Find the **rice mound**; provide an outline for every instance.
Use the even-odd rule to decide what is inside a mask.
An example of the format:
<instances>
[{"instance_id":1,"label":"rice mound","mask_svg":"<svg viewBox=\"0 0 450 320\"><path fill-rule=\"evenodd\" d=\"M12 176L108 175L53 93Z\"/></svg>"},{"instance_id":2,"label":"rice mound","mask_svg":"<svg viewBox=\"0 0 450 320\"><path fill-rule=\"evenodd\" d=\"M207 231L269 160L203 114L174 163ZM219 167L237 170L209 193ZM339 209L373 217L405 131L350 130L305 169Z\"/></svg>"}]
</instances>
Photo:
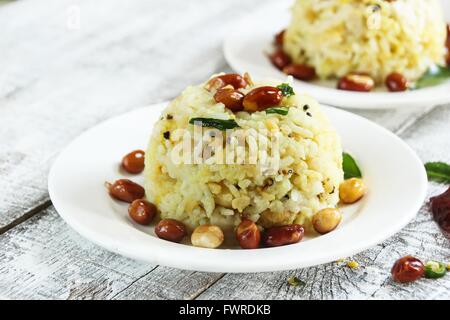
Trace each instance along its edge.
<instances>
[{"instance_id":1,"label":"rice mound","mask_svg":"<svg viewBox=\"0 0 450 320\"><path fill-rule=\"evenodd\" d=\"M269 227L297 223L302 224L307 230L311 230L311 218L318 211L324 208L335 207L339 200L339 185L343 180L341 140L316 101L309 96L297 94L288 98L284 98L282 104L289 107L288 115L240 112L235 114L214 100L214 92L207 91L203 85L189 87L165 109L159 121L155 124L146 154L145 173L145 185L147 197L158 206L162 218L170 218L182 221L190 228L207 223L218 225L226 231L235 228L244 217L253 220L263 227ZM268 170L262 163L250 164L180 164L173 161L172 156L180 137L176 129L183 129L194 135L195 126L189 123L190 119L195 117L222 119L234 119L241 129L253 129L259 134L269 129L279 133L279 150L280 158L278 170ZM246 93L255 88L265 85L276 85L281 83L260 83L240 91Z\"/></svg>"},{"instance_id":2,"label":"rice mound","mask_svg":"<svg viewBox=\"0 0 450 320\"><path fill-rule=\"evenodd\" d=\"M297 0L292 9L292 20L286 31L284 41L284 51L297 63L305 63L315 67L317 74L323 79L343 76L351 72L365 72L377 81L382 82L390 72L400 72L410 80L416 80L422 76L432 64L444 64L446 31L446 26L439 0L398 0L394 1L376 0L329 0L325 1L309 0Z\"/></svg>"}]
</instances>

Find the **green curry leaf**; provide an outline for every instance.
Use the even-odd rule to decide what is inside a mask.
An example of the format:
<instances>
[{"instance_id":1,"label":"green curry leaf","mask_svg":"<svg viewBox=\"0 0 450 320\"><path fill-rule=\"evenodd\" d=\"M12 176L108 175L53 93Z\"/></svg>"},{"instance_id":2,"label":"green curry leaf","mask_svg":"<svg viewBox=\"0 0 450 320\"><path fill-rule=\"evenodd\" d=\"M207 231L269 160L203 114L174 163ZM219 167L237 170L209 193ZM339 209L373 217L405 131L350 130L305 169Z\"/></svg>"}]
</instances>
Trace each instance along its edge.
<instances>
[{"instance_id":1,"label":"green curry leaf","mask_svg":"<svg viewBox=\"0 0 450 320\"><path fill-rule=\"evenodd\" d=\"M219 130L224 131L228 129L232 129L240 126L232 119L227 120L208 118L193 118L191 119L190 119L189 123L193 125L200 125L203 127L210 127L215 128Z\"/></svg>"},{"instance_id":2,"label":"green curry leaf","mask_svg":"<svg viewBox=\"0 0 450 320\"><path fill-rule=\"evenodd\" d=\"M277 114L284 115L284 116L288 115L289 109L285 107L275 107L267 109L264 111L268 114Z\"/></svg>"},{"instance_id":3,"label":"green curry leaf","mask_svg":"<svg viewBox=\"0 0 450 320\"><path fill-rule=\"evenodd\" d=\"M343 163L344 177L347 181L347 179L356 178L360 178L362 177L362 173L353 157L349 154L344 152L343 155Z\"/></svg>"},{"instance_id":4,"label":"green curry leaf","mask_svg":"<svg viewBox=\"0 0 450 320\"><path fill-rule=\"evenodd\" d=\"M442 162L431 162L425 164L425 167L429 180L435 181L437 182L450 183L450 165Z\"/></svg>"},{"instance_id":5,"label":"green curry leaf","mask_svg":"<svg viewBox=\"0 0 450 320\"><path fill-rule=\"evenodd\" d=\"M413 89L418 89L433 86L440 84L445 81L450 79L450 68L446 67L438 66L434 66L428 70L415 84L412 88Z\"/></svg>"},{"instance_id":6,"label":"green curry leaf","mask_svg":"<svg viewBox=\"0 0 450 320\"><path fill-rule=\"evenodd\" d=\"M288 84L287 83L283 83L283 84L277 86L278 89L282 91L283 95L283 96L288 97L295 95L294 89Z\"/></svg>"}]
</instances>

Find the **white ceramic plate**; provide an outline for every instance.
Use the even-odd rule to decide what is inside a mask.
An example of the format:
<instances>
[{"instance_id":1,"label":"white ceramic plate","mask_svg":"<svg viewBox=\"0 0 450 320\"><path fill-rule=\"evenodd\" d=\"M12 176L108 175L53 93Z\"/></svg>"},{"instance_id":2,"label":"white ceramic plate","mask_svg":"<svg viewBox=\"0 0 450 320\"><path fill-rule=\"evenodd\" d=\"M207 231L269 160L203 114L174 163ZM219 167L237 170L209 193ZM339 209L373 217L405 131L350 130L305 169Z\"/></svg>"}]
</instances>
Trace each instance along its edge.
<instances>
[{"instance_id":1,"label":"white ceramic plate","mask_svg":"<svg viewBox=\"0 0 450 320\"><path fill-rule=\"evenodd\" d=\"M396 233L416 215L425 197L427 179L422 163L411 149L396 136L377 125L361 117L330 107L325 109L342 138L345 150L350 151L359 163L370 191L364 199L356 205L343 208L344 220L337 230L327 235L314 238L307 238L301 243L284 247L253 250L231 249L205 249L164 241L154 236L153 228L139 226L133 223L127 214L127 205L110 199L103 182L128 177L139 183L143 182L141 176L128 176L119 170L120 159L127 153L135 149L145 148L153 125L166 104L159 104L131 112L107 121L82 134L63 151L53 165L49 177L49 193L56 210L66 222L84 237L109 250L128 257L157 264L184 269L213 272L257 272L293 269L325 263L357 253L380 242Z\"/></svg>"},{"instance_id":2,"label":"white ceramic plate","mask_svg":"<svg viewBox=\"0 0 450 320\"><path fill-rule=\"evenodd\" d=\"M285 79L286 75L274 67L265 54L273 51L272 43L275 34L286 28L290 21L289 7L294 0L283 0L275 1L262 10L248 16L233 29L228 32L224 44L224 51L225 57L232 69L240 73L248 72L256 78L266 78ZM375 92L365 93L337 90L335 81L311 83L295 80L295 86L300 90L308 93L324 104L347 108L368 109L407 108L438 105L450 102L450 81L437 86L412 91L396 93L386 92ZM450 2L442 1L448 21L450 21Z\"/></svg>"}]
</instances>

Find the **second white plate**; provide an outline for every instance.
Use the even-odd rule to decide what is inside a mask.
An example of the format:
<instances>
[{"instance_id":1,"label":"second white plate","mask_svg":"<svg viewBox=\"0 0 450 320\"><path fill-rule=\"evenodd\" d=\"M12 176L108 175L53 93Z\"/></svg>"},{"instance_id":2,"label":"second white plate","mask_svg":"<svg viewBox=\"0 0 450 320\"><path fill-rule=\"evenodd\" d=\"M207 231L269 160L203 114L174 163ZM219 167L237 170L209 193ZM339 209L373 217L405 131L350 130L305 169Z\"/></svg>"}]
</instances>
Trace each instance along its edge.
<instances>
[{"instance_id":1,"label":"second white plate","mask_svg":"<svg viewBox=\"0 0 450 320\"><path fill-rule=\"evenodd\" d=\"M232 249L204 249L165 241L157 238L152 227L137 226L128 216L126 204L112 200L104 186L104 182L126 177L142 183L142 176L128 176L119 170L119 163L122 156L133 150L145 148L153 127L166 103L137 110L109 120L84 133L74 141L59 155L50 172L48 185L51 199L57 211L69 225L87 239L109 250L128 257L156 264L184 269L212 272L256 272L285 270L311 266L332 261L355 254L388 238L405 226L416 214L424 200L427 184L426 174L422 163L411 149L394 134L363 118L334 108L326 107L326 112L342 138L344 149L350 152L359 163L370 191L358 205L342 208L344 220L337 230L324 236L308 238L297 244L283 247L252 250Z\"/></svg>"},{"instance_id":2,"label":"second white plate","mask_svg":"<svg viewBox=\"0 0 450 320\"><path fill-rule=\"evenodd\" d=\"M274 1L260 11L248 16L232 30L228 34L224 42L224 51L225 57L231 67L237 72L241 73L248 72L256 78L265 78L285 79L286 75L274 67L267 57L267 53L273 51L272 43L275 34L286 28L291 19L289 10L289 6L293 3L293 0ZM384 92L377 92L363 93L339 90L335 89L335 80L332 84L320 83L311 83L295 80L295 84L299 90L306 92L325 104L346 108L369 109L408 108L444 104L450 102L450 81L440 85L428 88L398 93ZM450 19L450 3L442 0L447 18Z\"/></svg>"}]
</instances>

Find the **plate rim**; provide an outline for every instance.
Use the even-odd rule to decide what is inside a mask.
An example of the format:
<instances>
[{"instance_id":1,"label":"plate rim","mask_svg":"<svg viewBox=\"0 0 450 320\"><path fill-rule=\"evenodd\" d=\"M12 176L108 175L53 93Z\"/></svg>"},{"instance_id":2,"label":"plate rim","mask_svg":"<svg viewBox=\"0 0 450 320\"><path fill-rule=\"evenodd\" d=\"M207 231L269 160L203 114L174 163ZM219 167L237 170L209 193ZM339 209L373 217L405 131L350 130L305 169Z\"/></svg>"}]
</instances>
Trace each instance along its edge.
<instances>
[{"instance_id":1,"label":"plate rim","mask_svg":"<svg viewBox=\"0 0 450 320\"><path fill-rule=\"evenodd\" d=\"M79 141L99 128L126 116L153 108L158 113L168 102L163 102L150 105L121 114L101 122L82 133L66 146L58 155L53 163L48 176L48 187L50 198L59 216L74 230L84 238L97 245L110 251L132 259L179 269L206 272L247 273L281 271L310 267L334 261L343 257L351 256L372 247L393 236L402 229L417 215L425 200L428 186L425 169L422 162L412 148L396 135L385 128L361 116L331 106L321 105L326 113L330 108L333 112L344 113L374 126L403 146L413 161L417 162L422 169L419 175L421 179L419 195L411 205L411 209L402 216L402 220L397 222L394 228L390 228L388 232L379 233L361 246L356 246L352 248L346 248L326 253L312 263L303 264L298 262L282 263L278 261L272 261L266 265L255 268L255 264L245 265L222 265L219 270L213 261L204 263L210 252L217 254L217 250L182 246L158 239L160 247L158 253L150 259L149 257L143 258L141 253L137 253L136 248L130 248L130 244L118 243L115 239L91 229L89 225L81 223L70 214L64 211L62 204L55 193L56 187L54 182L56 178L56 171L66 151ZM179 251L188 248L187 252L202 258L202 263L197 263L195 259L186 265L176 259L169 259L161 254L167 248ZM264 255L268 256L267 251L276 255L275 249L281 254L288 251L290 246L276 248L252 250L224 250L220 252L241 252L240 255ZM136 235L138 239L143 235L148 238L148 234ZM326 235L316 239L325 239Z\"/></svg>"}]
</instances>

